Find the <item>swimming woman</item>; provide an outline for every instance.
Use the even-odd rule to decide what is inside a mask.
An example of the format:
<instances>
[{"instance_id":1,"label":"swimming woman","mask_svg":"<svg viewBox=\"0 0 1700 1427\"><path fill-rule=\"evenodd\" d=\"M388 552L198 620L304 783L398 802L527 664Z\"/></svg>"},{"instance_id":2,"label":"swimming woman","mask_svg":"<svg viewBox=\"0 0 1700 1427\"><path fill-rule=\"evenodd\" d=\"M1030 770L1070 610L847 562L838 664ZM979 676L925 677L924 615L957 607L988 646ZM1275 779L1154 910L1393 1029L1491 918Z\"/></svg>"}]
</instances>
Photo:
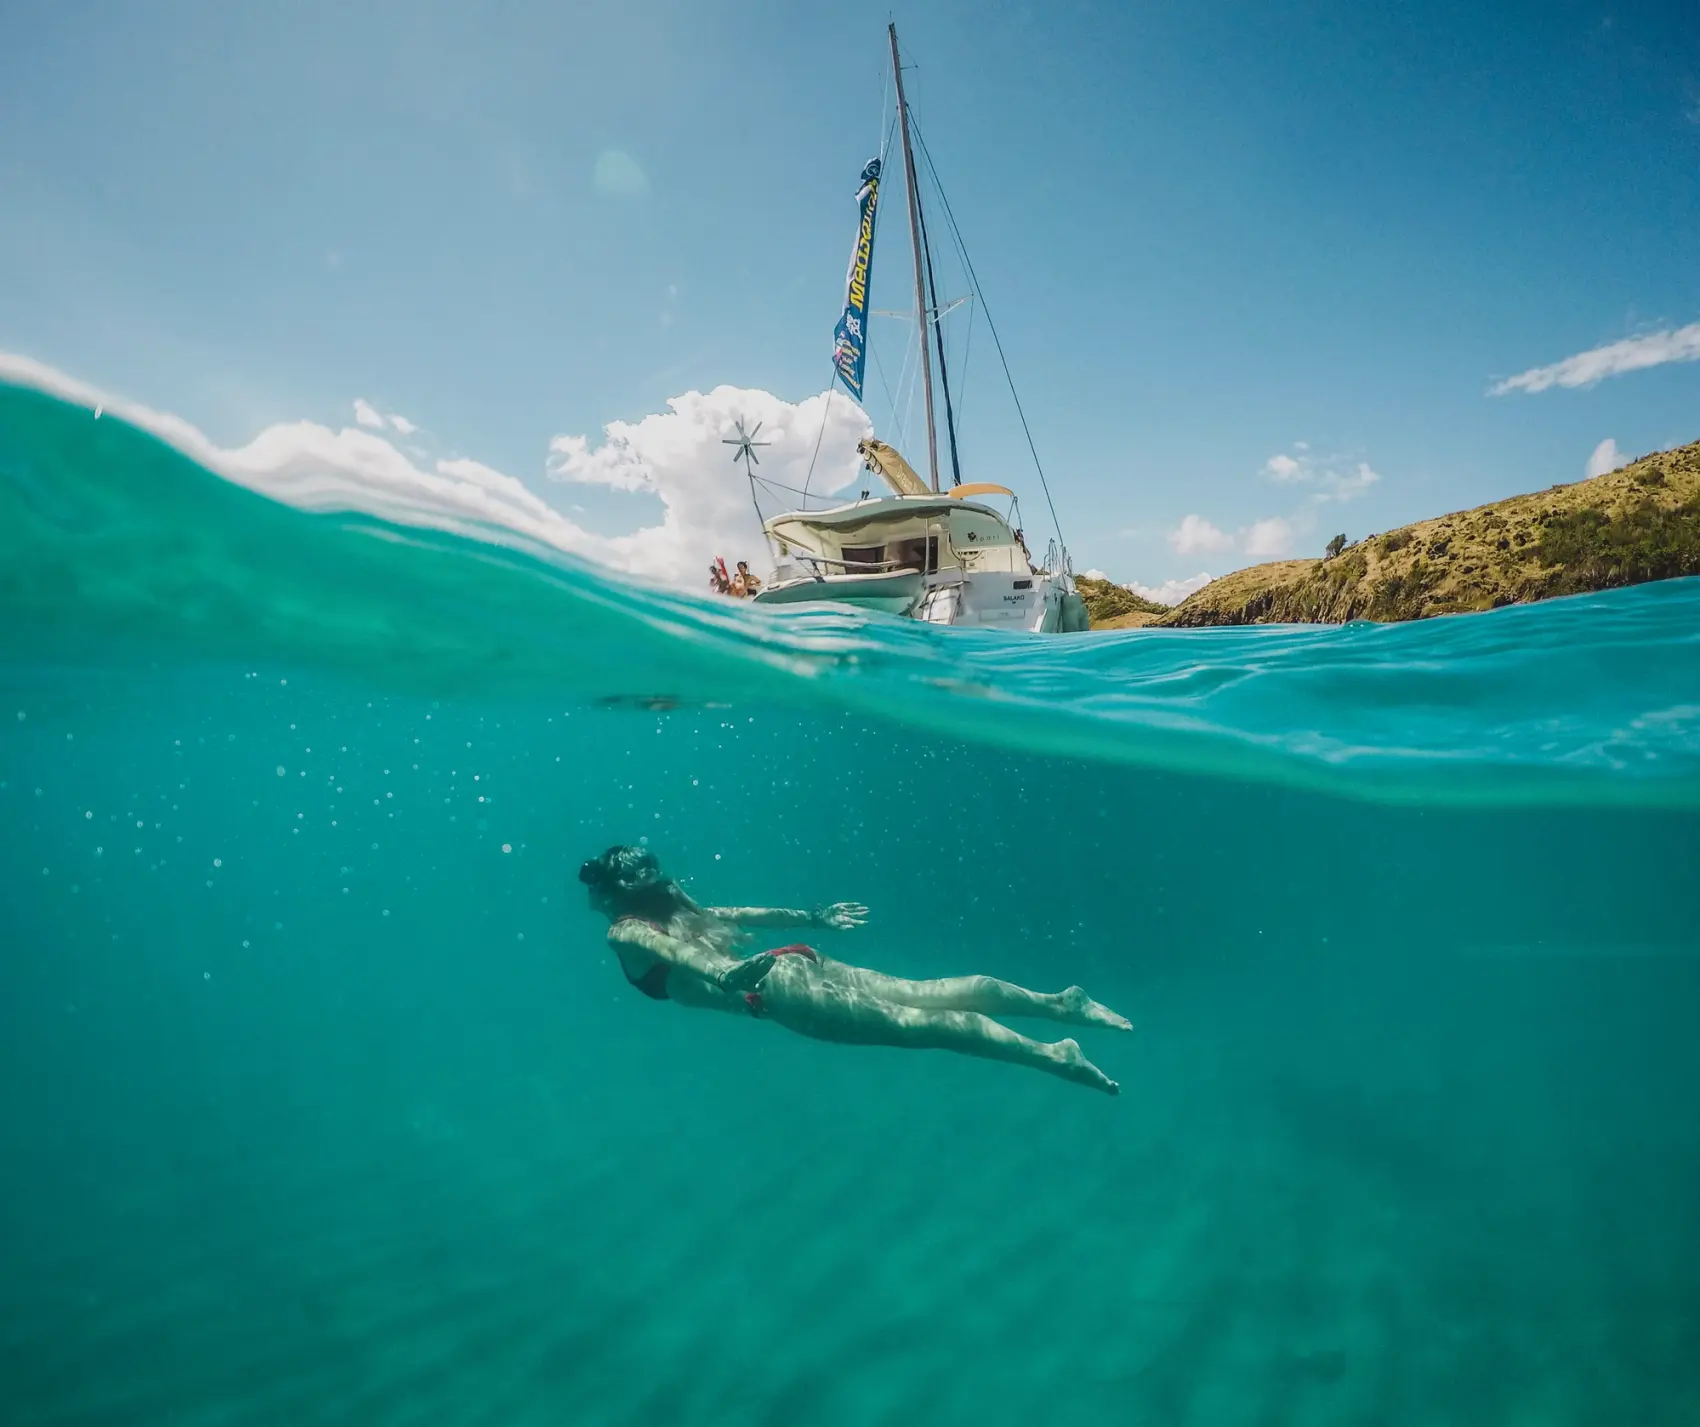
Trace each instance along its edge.
<instances>
[{"instance_id":1,"label":"swimming woman","mask_svg":"<svg viewBox=\"0 0 1700 1427\"><path fill-rule=\"evenodd\" d=\"M800 942L742 957L733 951L750 941L749 929L817 928L848 931L866 923L868 908L857 903L837 903L809 910L698 906L676 881L664 875L653 853L638 847L616 845L579 868L592 908L610 919L608 939L629 982L653 999L767 1019L805 1036L826 1041L937 1049L1024 1065L1115 1095L1119 1086L1085 1058L1074 1039L1043 1043L1020 1035L993 1017L1027 1017L1128 1031L1131 1023L1074 987L1054 994L1037 993L984 975L920 981L901 979L833 960Z\"/></svg>"}]
</instances>

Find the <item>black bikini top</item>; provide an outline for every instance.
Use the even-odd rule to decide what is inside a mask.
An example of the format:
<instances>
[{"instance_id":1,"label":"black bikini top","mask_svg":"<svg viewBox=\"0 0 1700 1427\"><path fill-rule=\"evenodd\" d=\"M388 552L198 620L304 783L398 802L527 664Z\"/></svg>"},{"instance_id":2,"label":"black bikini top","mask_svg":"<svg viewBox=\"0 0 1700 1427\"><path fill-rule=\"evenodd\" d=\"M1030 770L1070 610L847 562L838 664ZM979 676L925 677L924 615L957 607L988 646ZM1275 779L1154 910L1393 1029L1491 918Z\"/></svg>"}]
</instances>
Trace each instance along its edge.
<instances>
[{"instance_id":1,"label":"black bikini top","mask_svg":"<svg viewBox=\"0 0 1700 1427\"><path fill-rule=\"evenodd\" d=\"M667 988L668 964L659 960L639 977L633 977L627 972L627 980L649 998L659 1000L670 999Z\"/></svg>"},{"instance_id":2,"label":"black bikini top","mask_svg":"<svg viewBox=\"0 0 1700 1427\"><path fill-rule=\"evenodd\" d=\"M656 1000L670 1000L667 988L668 964L659 959L640 976L634 977L627 971L625 972L627 980L645 995ZM643 918L620 918L621 921L637 921L661 931L665 930Z\"/></svg>"}]
</instances>

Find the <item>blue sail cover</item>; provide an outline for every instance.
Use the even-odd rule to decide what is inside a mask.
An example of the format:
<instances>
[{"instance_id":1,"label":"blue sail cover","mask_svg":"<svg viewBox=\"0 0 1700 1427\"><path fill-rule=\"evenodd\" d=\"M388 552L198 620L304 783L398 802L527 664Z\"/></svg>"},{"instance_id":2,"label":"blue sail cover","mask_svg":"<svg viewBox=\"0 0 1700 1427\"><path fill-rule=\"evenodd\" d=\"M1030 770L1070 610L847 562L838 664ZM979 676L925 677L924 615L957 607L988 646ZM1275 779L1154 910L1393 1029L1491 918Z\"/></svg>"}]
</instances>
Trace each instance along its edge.
<instances>
[{"instance_id":1,"label":"blue sail cover","mask_svg":"<svg viewBox=\"0 0 1700 1427\"><path fill-rule=\"evenodd\" d=\"M858 192L859 222L856 241L849 267L844 311L835 329L835 365L838 376L858 402L862 400L872 250L882 160L876 157L864 167Z\"/></svg>"}]
</instances>

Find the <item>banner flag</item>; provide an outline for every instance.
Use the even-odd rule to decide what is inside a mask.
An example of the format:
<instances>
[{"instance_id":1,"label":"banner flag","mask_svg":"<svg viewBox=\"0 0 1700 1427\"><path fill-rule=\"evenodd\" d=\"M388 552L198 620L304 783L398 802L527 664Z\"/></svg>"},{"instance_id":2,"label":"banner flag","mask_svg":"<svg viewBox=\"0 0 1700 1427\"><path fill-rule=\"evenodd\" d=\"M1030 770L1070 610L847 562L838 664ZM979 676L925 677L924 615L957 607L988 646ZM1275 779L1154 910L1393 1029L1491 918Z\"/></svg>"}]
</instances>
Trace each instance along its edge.
<instances>
[{"instance_id":1,"label":"banner flag","mask_svg":"<svg viewBox=\"0 0 1700 1427\"><path fill-rule=\"evenodd\" d=\"M862 401L872 252L881 165L877 156L864 167L858 192L859 222L856 241L849 266L844 311L835 329L835 365L838 376L857 400Z\"/></svg>"}]
</instances>

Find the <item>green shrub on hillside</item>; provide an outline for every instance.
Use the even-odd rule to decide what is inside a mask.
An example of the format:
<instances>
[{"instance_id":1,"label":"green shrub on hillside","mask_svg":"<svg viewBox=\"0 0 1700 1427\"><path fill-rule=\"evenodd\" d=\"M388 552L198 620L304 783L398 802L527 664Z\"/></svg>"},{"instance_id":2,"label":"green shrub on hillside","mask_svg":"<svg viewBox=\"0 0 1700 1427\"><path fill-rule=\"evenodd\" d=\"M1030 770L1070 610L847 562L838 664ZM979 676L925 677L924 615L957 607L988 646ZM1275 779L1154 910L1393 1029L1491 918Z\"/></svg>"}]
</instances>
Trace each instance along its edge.
<instances>
[{"instance_id":1,"label":"green shrub on hillside","mask_svg":"<svg viewBox=\"0 0 1700 1427\"><path fill-rule=\"evenodd\" d=\"M1700 573L1700 497L1696 497L1669 511L1646 499L1615 520L1599 509L1588 508L1556 515L1545 523L1536 552L1541 564L1554 568L1553 593L1577 592Z\"/></svg>"},{"instance_id":2,"label":"green shrub on hillside","mask_svg":"<svg viewBox=\"0 0 1700 1427\"><path fill-rule=\"evenodd\" d=\"M1379 584L1372 593L1367 618L1379 621L1395 621L1421 617L1424 597L1442 578L1442 572L1419 555L1405 573L1391 576Z\"/></svg>"},{"instance_id":3,"label":"green shrub on hillside","mask_svg":"<svg viewBox=\"0 0 1700 1427\"><path fill-rule=\"evenodd\" d=\"M1076 587L1086 605L1091 624L1097 625L1114 618L1136 613L1167 614L1167 607L1139 596L1122 586L1109 581L1085 576L1076 576Z\"/></svg>"}]
</instances>

